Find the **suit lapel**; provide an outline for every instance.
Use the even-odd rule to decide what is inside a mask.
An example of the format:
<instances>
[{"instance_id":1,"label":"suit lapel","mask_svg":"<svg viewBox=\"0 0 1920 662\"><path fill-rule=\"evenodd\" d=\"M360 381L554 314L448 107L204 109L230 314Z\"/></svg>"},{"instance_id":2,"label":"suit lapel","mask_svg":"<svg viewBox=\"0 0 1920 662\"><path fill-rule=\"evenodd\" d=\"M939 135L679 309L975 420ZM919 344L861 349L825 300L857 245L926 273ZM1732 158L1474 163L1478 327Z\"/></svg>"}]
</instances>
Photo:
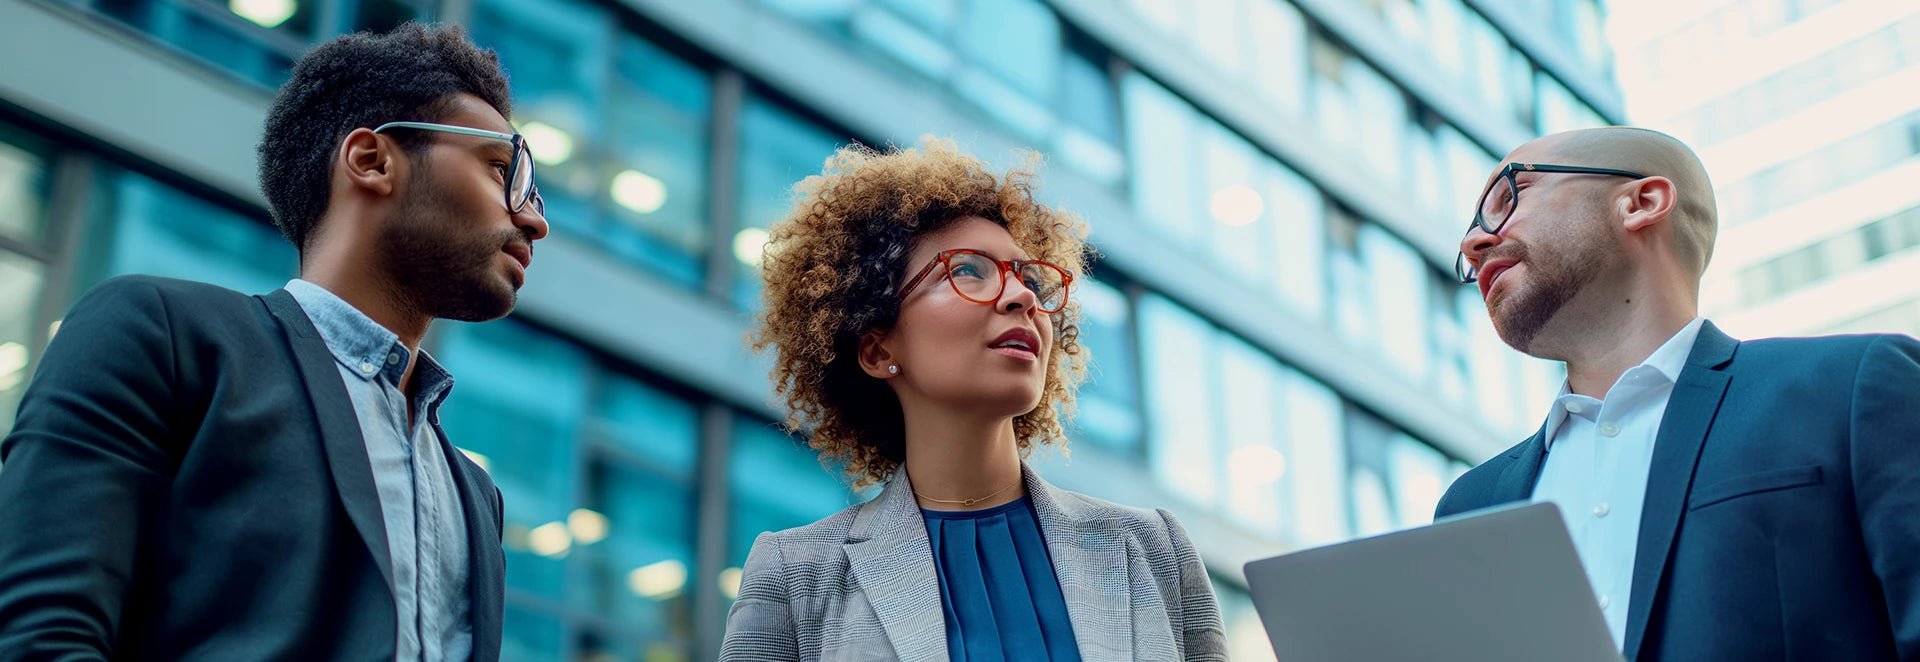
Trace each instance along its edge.
<instances>
[{"instance_id":1,"label":"suit lapel","mask_svg":"<svg viewBox=\"0 0 1920 662\"><path fill-rule=\"evenodd\" d=\"M948 660L945 620L929 537L904 470L898 471L877 497L863 506L856 517L843 547L860 590L869 602L896 655L902 660Z\"/></svg>"},{"instance_id":2,"label":"suit lapel","mask_svg":"<svg viewBox=\"0 0 1920 662\"><path fill-rule=\"evenodd\" d=\"M1709 323L1704 324L1669 399L1657 436L1652 456L1638 537L1623 651L1630 660L1638 655L1684 510L1685 503L1702 447L1730 382L1730 374L1718 370L1732 359L1738 343Z\"/></svg>"},{"instance_id":3,"label":"suit lapel","mask_svg":"<svg viewBox=\"0 0 1920 662\"><path fill-rule=\"evenodd\" d=\"M1054 487L1042 480L1023 463L1022 471L1067 609L1081 657L1087 661L1134 659L1133 608L1126 596L1133 594L1129 573L1130 563L1126 538L1098 528L1100 524L1085 517L1077 503L1061 498Z\"/></svg>"},{"instance_id":4,"label":"suit lapel","mask_svg":"<svg viewBox=\"0 0 1920 662\"><path fill-rule=\"evenodd\" d=\"M339 375L335 360L309 318L290 293L283 289L261 297L286 332L316 416L319 434L340 501L365 544L390 592L394 584L390 552L376 486L364 440L351 400Z\"/></svg>"},{"instance_id":5,"label":"suit lapel","mask_svg":"<svg viewBox=\"0 0 1920 662\"><path fill-rule=\"evenodd\" d=\"M1479 507L1484 507L1516 501L1529 500L1537 484L1541 472L1546 451L1544 426L1525 442L1507 455L1509 462L1501 473L1488 502Z\"/></svg>"},{"instance_id":6,"label":"suit lapel","mask_svg":"<svg viewBox=\"0 0 1920 662\"><path fill-rule=\"evenodd\" d=\"M465 516L468 538L470 610L473 630L473 660L497 660L500 655L499 646L503 624L502 588L504 584L504 559L498 527L500 517L493 500L494 490L489 481L475 474L477 467L470 467L462 454L454 448L436 423L434 428L459 494Z\"/></svg>"}]
</instances>

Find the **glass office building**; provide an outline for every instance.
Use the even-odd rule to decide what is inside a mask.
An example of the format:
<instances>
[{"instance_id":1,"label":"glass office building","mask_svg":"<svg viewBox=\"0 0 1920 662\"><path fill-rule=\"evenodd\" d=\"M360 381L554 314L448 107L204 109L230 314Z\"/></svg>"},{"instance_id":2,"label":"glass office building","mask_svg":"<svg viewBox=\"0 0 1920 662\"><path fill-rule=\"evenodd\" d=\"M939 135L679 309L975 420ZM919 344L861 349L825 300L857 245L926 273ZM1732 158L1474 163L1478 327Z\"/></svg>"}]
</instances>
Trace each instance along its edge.
<instances>
[{"instance_id":1,"label":"glass office building","mask_svg":"<svg viewBox=\"0 0 1920 662\"><path fill-rule=\"evenodd\" d=\"M553 228L512 318L482 325L438 323L425 344L458 378L444 415L451 438L491 471L506 499L509 659L710 660L754 534L808 523L860 499L773 422L765 359L744 352L767 227L785 211L788 188L844 143L911 144L930 132L1003 166L1025 145L1047 153L1044 195L1089 219L1100 258L1078 290L1095 369L1082 395L1071 457L1044 451L1034 461L1059 486L1134 505L1168 507L1181 517L1212 569L1238 658L1270 656L1239 574L1245 560L1426 522L1451 477L1531 433L1561 379L1557 366L1520 357L1496 340L1475 291L1451 280L1455 244L1497 155L1540 133L1610 122L1621 115L1597 3L1508 0L538 0L0 0L0 229L0 431L65 310L94 283L118 273L152 273L268 292L296 274L295 253L269 225L257 187L253 148L274 89L302 49L338 33L420 19L461 22L503 58L516 92L516 123L535 151Z\"/></svg>"},{"instance_id":2,"label":"glass office building","mask_svg":"<svg viewBox=\"0 0 1920 662\"><path fill-rule=\"evenodd\" d=\"M1718 193L1721 237L1701 294L1703 310L1737 337L1857 332L1920 333L1920 185L1920 71L1920 4L1882 0L1723 0L1675 10L1672 3L1622 2L1619 33L1621 82L1628 87L1633 120L1667 131L1691 144L1705 161Z\"/></svg>"}]
</instances>

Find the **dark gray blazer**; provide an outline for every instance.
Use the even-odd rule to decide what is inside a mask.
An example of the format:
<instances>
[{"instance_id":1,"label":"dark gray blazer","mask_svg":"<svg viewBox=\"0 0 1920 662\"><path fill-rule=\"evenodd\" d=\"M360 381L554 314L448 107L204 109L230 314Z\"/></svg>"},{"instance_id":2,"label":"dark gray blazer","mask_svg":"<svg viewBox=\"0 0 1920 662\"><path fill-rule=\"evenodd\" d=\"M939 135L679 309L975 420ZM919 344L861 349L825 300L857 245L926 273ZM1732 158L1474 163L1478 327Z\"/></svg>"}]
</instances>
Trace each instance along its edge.
<instances>
[{"instance_id":1,"label":"dark gray blazer","mask_svg":"<svg viewBox=\"0 0 1920 662\"><path fill-rule=\"evenodd\" d=\"M254 297L200 283L145 277L110 279L90 292L67 317L22 401L16 426L0 450L0 660L391 660L395 652L396 624L389 551L372 471L356 415L332 356L304 312L285 290ZM501 638L503 565L499 494L486 474L441 439L467 519L475 661L497 660Z\"/></svg>"},{"instance_id":2,"label":"dark gray blazer","mask_svg":"<svg viewBox=\"0 0 1920 662\"><path fill-rule=\"evenodd\" d=\"M829 660L948 660L948 652L941 598L928 533L904 471L895 474L877 498L810 525L758 536L745 565L739 597L729 616L721 657L722 661ZM1082 658L1087 662L1127 660L1226 660L1222 616L1201 559L1177 520L1165 510L1132 509L1052 487L1023 465L1023 475L1063 594Z\"/></svg>"}]
</instances>

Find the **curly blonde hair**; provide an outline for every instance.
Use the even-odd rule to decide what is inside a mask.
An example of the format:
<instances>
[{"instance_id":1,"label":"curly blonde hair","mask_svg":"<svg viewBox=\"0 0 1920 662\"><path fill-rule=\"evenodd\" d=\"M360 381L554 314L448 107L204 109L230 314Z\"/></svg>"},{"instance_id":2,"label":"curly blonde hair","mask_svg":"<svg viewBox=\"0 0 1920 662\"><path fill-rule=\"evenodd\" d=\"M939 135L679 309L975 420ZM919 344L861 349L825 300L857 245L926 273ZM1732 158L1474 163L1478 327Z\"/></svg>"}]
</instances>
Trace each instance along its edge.
<instances>
[{"instance_id":1,"label":"curly blonde hair","mask_svg":"<svg viewBox=\"0 0 1920 662\"><path fill-rule=\"evenodd\" d=\"M764 308L750 342L756 353L774 349L773 390L789 412L783 425L791 432L811 431L810 444L828 464L836 464L861 488L884 480L905 461L904 426L899 400L885 383L866 374L856 360L861 336L872 329L890 329L897 320L900 302L896 294L911 267L905 262L918 241L965 217L978 216L1003 226L1032 259L1045 260L1080 275L1088 254L1085 225L1075 214L1046 206L1035 199L1037 154L1028 153L1022 164L997 177L982 160L961 153L952 141L927 137L919 148L894 148L883 153L858 144L842 148L826 161L824 172L796 184L794 209L773 227L763 256ZM1023 458L1038 444L1065 443L1062 421L1070 417L1088 357L1079 342L1079 307L1070 298L1068 307L1051 318L1056 329L1042 396L1036 408L1014 419L1015 436Z\"/></svg>"}]
</instances>

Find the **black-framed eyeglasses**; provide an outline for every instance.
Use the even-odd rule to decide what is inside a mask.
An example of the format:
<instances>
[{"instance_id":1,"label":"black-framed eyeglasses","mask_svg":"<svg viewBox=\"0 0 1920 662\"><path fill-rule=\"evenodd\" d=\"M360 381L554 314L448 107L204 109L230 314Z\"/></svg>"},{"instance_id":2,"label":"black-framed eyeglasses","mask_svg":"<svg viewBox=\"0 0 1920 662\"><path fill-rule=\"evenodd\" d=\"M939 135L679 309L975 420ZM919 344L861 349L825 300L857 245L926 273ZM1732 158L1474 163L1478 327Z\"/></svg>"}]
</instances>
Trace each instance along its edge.
<instances>
[{"instance_id":1,"label":"black-framed eyeglasses","mask_svg":"<svg viewBox=\"0 0 1920 662\"><path fill-rule=\"evenodd\" d=\"M1490 235L1497 235L1509 220L1517 204L1518 190L1516 175L1522 172L1619 176L1643 180L1647 175L1624 170L1578 166L1518 163L1507 164L1483 192L1476 204L1474 217L1467 230L1469 235L1476 227ZM1463 253L1457 253L1455 267L1456 275L1462 283L1474 283L1477 276L1478 265L1470 263Z\"/></svg>"},{"instance_id":2,"label":"black-framed eyeglasses","mask_svg":"<svg viewBox=\"0 0 1920 662\"><path fill-rule=\"evenodd\" d=\"M507 141L513 146L513 153L505 173L505 201L510 213L520 213L531 202L536 212L544 216L544 202L540 196L534 183L534 164L526 140L519 134L509 134L461 126L419 122L398 121L383 124L373 130L377 134L393 129L411 129L469 135Z\"/></svg>"},{"instance_id":3,"label":"black-framed eyeglasses","mask_svg":"<svg viewBox=\"0 0 1920 662\"><path fill-rule=\"evenodd\" d=\"M897 295L904 300L937 266L946 265L947 280L957 294L968 301L985 305L995 305L1004 293L1007 273L1017 273L1024 287L1035 293L1038 311L1049 314L1059 313L1066 305L1073 275L1060 266L1037 260L999 260L986 253L971 249L955 249L940 252Z\"/></svg>"}]
</instances>

